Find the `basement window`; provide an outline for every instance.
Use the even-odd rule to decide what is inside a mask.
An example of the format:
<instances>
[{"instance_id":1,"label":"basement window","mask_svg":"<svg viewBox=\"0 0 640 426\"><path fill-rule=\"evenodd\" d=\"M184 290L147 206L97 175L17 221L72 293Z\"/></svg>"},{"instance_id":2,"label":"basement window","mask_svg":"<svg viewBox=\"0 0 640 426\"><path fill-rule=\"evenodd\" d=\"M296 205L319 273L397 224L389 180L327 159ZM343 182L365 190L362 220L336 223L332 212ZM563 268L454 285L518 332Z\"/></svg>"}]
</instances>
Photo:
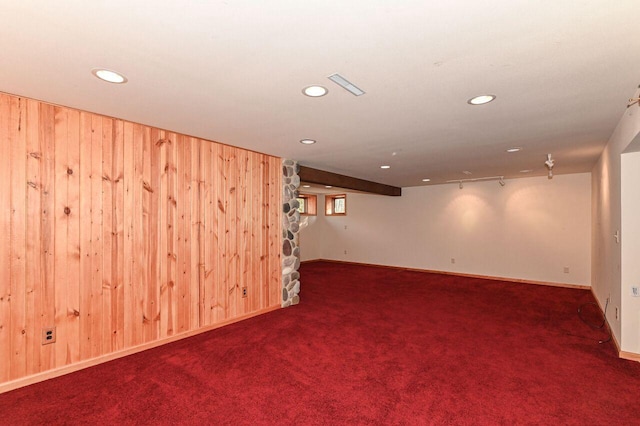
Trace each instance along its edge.
<instances>
[{"instance_id":1,"label":"basement window","mask_svg":"<svg viewBox=\"0 0 640 426\"><path fill-rule=\"evenodd\" d=\"M338 194L334 195L325 195L325 215L330 216L335 216L346 215L346 194Z\"/></svg>"},{"instance_id":2,"label":"basement window","mask_svg":"<svg viewBox=\"0 0 640 426\"><path fill-rule=\"evenodd\" d=\"M317 196L312 194L300 194L297 198L299 205L298 210L302 216L303 215L313 216L317 215Z\"/></svg>"}]
</instances>

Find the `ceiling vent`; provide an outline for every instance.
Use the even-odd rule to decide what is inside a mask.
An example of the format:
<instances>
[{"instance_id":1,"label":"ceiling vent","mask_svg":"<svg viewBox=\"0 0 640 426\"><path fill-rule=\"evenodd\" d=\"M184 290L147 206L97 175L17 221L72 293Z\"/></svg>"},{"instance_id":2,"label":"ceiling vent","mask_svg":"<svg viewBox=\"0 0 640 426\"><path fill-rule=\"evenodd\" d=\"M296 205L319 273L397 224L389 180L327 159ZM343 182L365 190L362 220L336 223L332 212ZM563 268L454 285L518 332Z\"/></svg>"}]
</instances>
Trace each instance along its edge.
<instances>
[{"instance_id":1,"label":"ceiling vent","mask_svg":"<svg viewBox=\"0 0 640 426\"><path fill-rule=\"evenodd\" d=\"M342 76L336 73L329 76L328 78L335 83L342 87L356 96L360 96L366 93L365 92L347 80Z\"/></svg>"}]
</instances>

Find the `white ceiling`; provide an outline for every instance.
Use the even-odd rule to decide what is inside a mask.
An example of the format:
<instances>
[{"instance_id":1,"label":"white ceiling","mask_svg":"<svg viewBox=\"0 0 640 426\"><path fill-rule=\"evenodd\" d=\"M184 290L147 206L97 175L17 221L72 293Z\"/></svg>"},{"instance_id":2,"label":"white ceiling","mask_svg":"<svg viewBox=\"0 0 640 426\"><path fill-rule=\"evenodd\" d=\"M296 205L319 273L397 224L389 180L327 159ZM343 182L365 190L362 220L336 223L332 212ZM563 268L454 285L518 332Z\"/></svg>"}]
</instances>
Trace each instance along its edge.
<instances>
[{"instance_id":1,"label":"white ceiling","mask_svg":"<svg viewBox=\"0 0 640 426\"><path fill-rule=\"evenodd\" d=\"M451 179L500 175L520 178L522 168L535 170L526 176L547 174L543 164L547 153L553 153L556 174L590 171L640 81L640 0L493 0L406 1L392 0L286 0L252 1L68 0L62 1L0 0L0 91L16 94L113 116L300 161L303 165L397 186L423 185L422 178L430 177L435 184ZM128 77L129 83L115 86L98 80L89 72L96 67L115 69ZM357 98L326 78L336 71L367 92ZM326 97L314 99L301 95L302 88L316 82L330 89ZM497 94L497 100L484 106L468 106L467 99L485 93ZM304 137L318 140L316 145L304 146L297 142ZM524 148L519 154L507 154L504 150L515 145ZM381 171L382 163L393 167Z\"/></svg>"}]
</instances>

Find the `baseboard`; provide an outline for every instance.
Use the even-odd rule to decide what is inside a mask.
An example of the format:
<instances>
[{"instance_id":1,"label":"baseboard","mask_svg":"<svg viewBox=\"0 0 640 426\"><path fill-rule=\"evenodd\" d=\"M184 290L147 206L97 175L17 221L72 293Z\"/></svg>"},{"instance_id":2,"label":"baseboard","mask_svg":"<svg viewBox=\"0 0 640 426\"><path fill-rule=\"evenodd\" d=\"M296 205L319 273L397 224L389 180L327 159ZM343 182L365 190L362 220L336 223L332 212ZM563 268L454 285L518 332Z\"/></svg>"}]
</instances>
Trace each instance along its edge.
<instances>
[{"instance_id":1,"label":"baseboard","mask_svg":"<svg viewBox=\"0 0 640 426\"><path fill-rule=\"evenodd\" d=\"M43 381L81 370L87 368L103 363L137 353L173 342L200 334L228 325L276 310L281 309L280 304L219 323L158 340L104 355L65 366L46 371L0 384L0 394L6 392Z\"/></svg>"},{"instance_id":2,"label":"baseboard","mask_svg":"<svg viewBox=\"0 0 640 426\"><path fill-rule=\"evenodd\" d=\"M314 259L314 260L302 262L302 263L325 262L348 264L362 266L366 266L391 269L399 270L431 273L438 274L490 280L497 281L513 282L517 283L539 285L587 290L591 290L591 286L564 283L560 283L540 281L501 277L482 275L461 273L457 272L444 271L416 268L387 265L372 264L368 263L346 261L326 259Z\"/></svg>"},{"instance_id":3,"label":"baseboard","mask_svg":"<svg viewBox=\"0 0 640 426\"><path fill-rule=\"evenodd\" d=\"M619 351L619 357L625 359L637 362L640 362L640 354L636 353L623 351Z\"/></svg>"}]
</instances>

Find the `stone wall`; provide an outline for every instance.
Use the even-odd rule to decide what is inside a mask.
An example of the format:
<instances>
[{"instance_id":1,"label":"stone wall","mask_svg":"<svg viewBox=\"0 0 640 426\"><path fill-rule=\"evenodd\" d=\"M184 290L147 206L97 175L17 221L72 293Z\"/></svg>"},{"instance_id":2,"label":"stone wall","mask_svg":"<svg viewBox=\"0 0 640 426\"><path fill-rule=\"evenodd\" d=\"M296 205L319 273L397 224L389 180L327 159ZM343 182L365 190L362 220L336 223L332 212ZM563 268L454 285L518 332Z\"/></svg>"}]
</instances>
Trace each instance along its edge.
<instances>
[{"instance_id":1,"label":"stone wall","mask_svg":"<svg viewBox=\"0 0 640 426\"><path fill-rule=\"evenodd\" d=\"M283 161L283 204L282 227L283 232L282 255L282 308L299 303L300 279L300 275L298 271L300 264L300 250L298 245L300 225L300 214L298 210L299 204L297 198L300 179L298 173L299 167L296 161L285 159Z\"/></svg>"}]
</instances>

